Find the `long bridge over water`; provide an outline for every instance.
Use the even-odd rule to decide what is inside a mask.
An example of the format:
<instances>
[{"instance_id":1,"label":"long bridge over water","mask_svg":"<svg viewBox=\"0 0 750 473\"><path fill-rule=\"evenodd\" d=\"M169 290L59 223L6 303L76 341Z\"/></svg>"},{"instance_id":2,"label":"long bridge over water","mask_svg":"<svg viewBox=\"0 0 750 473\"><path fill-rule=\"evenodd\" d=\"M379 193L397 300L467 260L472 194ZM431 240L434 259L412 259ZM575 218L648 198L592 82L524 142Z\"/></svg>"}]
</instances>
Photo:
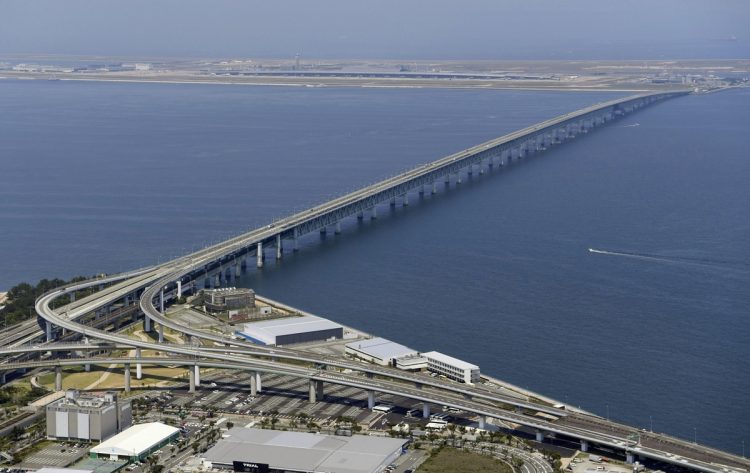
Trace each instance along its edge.
<instances>
[{"instance_id":1,"label":"long bridge over water","mask_svg":"<svg viewBox=\"0 0 750 473\"><path fill-rule=\"evenodd\" d=\"M136 356L59 358L36 360L9 359L0 368L6 371L25 368L55 367L57 388L61 387L61 374L63 366L85 366L96 363L121 364L126 375L126 389L129 389L130 367L136 366L136 377L140 377L142 364L189 366L190 391L200 385L200 367L217 367L252 371L250 391L262 390L261 377L262 373L277 373L309 380L311 402L323 395L325 383L355 387L367 392L369 406L373 405L377 393L397 394L423 402L426 417L431 404L455 407L477 415L481 427L489 417L535 429L539 442L551 434L578 441L584 451L592 444L622 451L630 462L639 456L711 473L748 470L750 462L730 454L659 434L648 434L645 441L635 444L628 438L636 429L593 416L515 397L479 386L469 386L402 371L294 349L258 346L245 341L184 326L164 316L165 303L184 294L228 280L237 275L251 262L262 269L268 249L277 260L283 257L285 249L297 250L299 238L312 232L340 231L340 222L347 218L375 218L380 205L408 205L410 193L438 193L440 183L461 183L464 174L483 173L485 168L502 167L579 136L651 104L687 93L680 91L633 96L601 103L554 118L448 156L199 251L159 265L73 284L46 293L37 300L36 307L48 343L34 346L24 345L39 334L25 325L13 345L1 350L0 354L21 356L36 352L93 352L130 348ZM159 343L139 340L81 323L86 319L109 313L117 305L126 317L143 317L146 330L151 331L153 324L158 331ZM213 346L193 346L164 343L164 326L190 337L211 342ZM54 343L62 331L82 334L84 342L69 344ZM168 358L151 358L140 356L143 349L170 353ZM61 308L52 309L53 302L67 296L71 301ZM99 288L91 295L75 300L77 291ZM552 414L558 421L543 420L535 413Z\"/></svg>"}]
</instances>

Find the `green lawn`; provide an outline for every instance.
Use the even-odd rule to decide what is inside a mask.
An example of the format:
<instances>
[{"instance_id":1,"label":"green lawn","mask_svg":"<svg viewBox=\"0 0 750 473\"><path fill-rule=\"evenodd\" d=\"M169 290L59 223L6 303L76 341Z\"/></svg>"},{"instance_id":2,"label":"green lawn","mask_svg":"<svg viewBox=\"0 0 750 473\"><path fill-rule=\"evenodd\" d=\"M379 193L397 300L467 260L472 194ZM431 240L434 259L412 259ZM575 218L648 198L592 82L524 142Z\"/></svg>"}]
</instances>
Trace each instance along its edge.
<instances>
[{"instance_id":1,"label":"green lawn","mask_svg":"<svg viewBox=\"0 0 750 473\"><path fill-rule=\"evenodd\" d=\"M417 473L453 473L457 472L466 473L512 473L511 468L506 464L489 456L451 448L444 448L434 454L417 469Z\"/></svg>"}]
</instances>

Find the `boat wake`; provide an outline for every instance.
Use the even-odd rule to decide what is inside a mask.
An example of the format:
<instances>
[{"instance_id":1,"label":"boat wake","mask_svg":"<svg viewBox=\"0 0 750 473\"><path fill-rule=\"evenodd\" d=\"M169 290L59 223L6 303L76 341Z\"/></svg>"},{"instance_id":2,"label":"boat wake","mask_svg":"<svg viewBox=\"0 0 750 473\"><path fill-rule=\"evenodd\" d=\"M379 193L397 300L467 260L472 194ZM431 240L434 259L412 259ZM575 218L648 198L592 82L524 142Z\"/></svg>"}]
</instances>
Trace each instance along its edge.
<instances>
[{"instance_id":1,"label":"boat wake","mask_svg":"<svg viewBox=\"0 0 750 473\"><path fill-rule=\"evenodd\" d=\"M629 127L637 127L641 125L638 123L633 123L635 124L630 124L624 125L622 126L626 128Z\"/></svg>"},{"instance_id":2,"label":"boat wake","mask_svg":"<svg viewBox=\"0 0 750 473\"><path fill-rule=\"evenodd\" d=\"M588 248L589 253L630 258L657 262L670 263L677 263L716 267L750 268L750 262L722 260L702 258L682 257L670 256L654 254L612 251L602 249Z\"/></svg>"}]
</instances>

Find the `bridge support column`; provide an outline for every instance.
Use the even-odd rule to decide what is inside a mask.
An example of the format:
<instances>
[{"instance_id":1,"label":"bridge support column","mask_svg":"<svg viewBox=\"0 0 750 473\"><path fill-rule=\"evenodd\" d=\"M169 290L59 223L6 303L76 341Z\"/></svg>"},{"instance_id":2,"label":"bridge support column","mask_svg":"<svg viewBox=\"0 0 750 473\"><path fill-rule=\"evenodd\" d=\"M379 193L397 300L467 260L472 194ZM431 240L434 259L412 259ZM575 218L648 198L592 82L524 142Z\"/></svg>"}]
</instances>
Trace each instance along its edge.
<instances>
[{"instance_id":1,"label":"bridge support column","mask_svg":"<svg viewBox=\"0 0 750 473\"><path fill-rule=\"evenodd\" d=\"M55 369L55 391L61 391L62 389L62 367L60 366L56 366Z\"/></svg>"},{"instance_id":2,"label":"bridge support column","mask_svg":"<svg viewBox=\"0 0 750 473\"><path fill-rule=\"evenodd\" d=\"M250 392L251 396L256 396L257 394L257 387L256 374L252 372L250 379Z\"/></svg>"},{"instance_id":3,"label":"bridge support column","mask_svg":"<svg viewBox=\"0 0 750 473\"><path fill-rule=\"evenodd\" d=\"M261 374L258 372L255 373L256 386L257 392L262 392L262 383Z\"/></svg>"},{"instance_id":4,"label":"bridge support column","mask_svg":"<svg viewBox=\"0 0 750 473\"><path fill-rule=\"evenodd\" d=\"M5 385L7 381L6 378L6 374L7 373L4 372L0 373L0 385Z\"/></svg>"},{"instance_id":5,"label":"bridge support column","mask_svg":"<svg viewBox=\"0 0 750 473\"><path fill-rule=\"evenodd\" d=\"M137 362L136 367L136 379L142 379L142 364ZM137 359L141 359L141 348L136 348L135 354Z\"/></svg>"},{"instance_id":6,"label":"bridge support column","mask_svg":"<svg viewBox=\"0 0 750 473\"><path fill-rule=\"evenodd\" d=\"M396 203L396 199L397 198L393 197L390 200L390 205L391 207L395 207Z\"/></svg>"},{"instance_id":7,"label":"bridge support column","mask_svg":"<svg viewBox=\"0 0 750 473\"><path fill-rule=\"evenodd\" d=\"M125 362L124 367L124 389L126 393L131 391L131 373L130 364Z\"/></svg>"},{"instance_id":8,"label":"bridge support column","mask_svg":"<svg viewBox=\"0 0 750 473\"><path fill-rule=\"evenodd\" d=\"M220 270L215 276L214 287L220 287L221 285L221 279L222 274Z\"/></svg>"},{"instance_id":9,"label":"bridge support column","mask_svg":"<svg viewBox=\"0 0 750 473\"><path fill-rule=\"evenodd\" d=\"M483 162L480 162L479 165L479 174L482 175L486 172L484 170L484 166Z\"/></svg>"},{"instance_id":10,"label":"bridge support column","mask_svg":"<svg viewBox=\"0 0 750 473\"><path fill-rule=\"evenodd\" d=\"M195 384L196 386L200 386L201 382L200 379L200 369L199 365L194 365L193 370L194 368L194 376Z\"/></svg>"},{"instance_id":11,"label":"bridge support column","mask_svg":"<svg viewBox=\"0 0 750 473\"><path fill-rule=\"evenodd\" d=\"M423 408L422 417L425 419L429 418L430 414L430 406L429 404L425 402L423 405Z\"/></svg>"},{"instance_id":12,"label":"bridge support column","mask_svg":"<svg viewBox=\"0 0 750 473\"><path fill-rule=\"evenodd\" d=\"M159 296L160 306L160 311L163 315L164 313L164 290L163 288L160 292L160 298Z\"/></svg>"},{"instance_id":13,"label":"bridge support column","mask_svg":"<svg viewBox=\"0 0 750 473\"><path fill-rule=\"evenodd\" d=\"M263 266L263 245L262 241L257 243L256 256L256 264L257 268L262 268Z\"/></svg>"},{"instance_id":14,"label":"bridge support column","mask_svg":"<svg viewBox=\"0 0 750 473\"><path fill-rule=\"evenodd\" d=\"M75 291L71 291L69 294L70 302L71 303L75 302L76 298Z\"/></svg>"},{"instance_id":15,"label":"bridge support column","mask_svg":"<svg viewBox=\"0 0 750 473\"><path fill-rule=\"evenodd\" d=\"M240 278L242 274L242 269L241 264L237 263L234 266L235 279L236 278Z\"/></svg>"},{"instance_id":16,"label":"bridge support column","mask_svg":"<svg viewBox=\"0 0 750 473\"><path fill-rule=\"evenodd\" d=\"M450 173L449 173L444 176L444 184L446 185L450 185Z\"/></svg>"},{"instance_id":17,"label":"bridge support column","mask_svg":"<svg viewBox=\"0 0 750 473\"><path fill-rule=\"evenodd\" d=\"M336 234L340 234L341 232L341 225L340 221L337 221L335 225L334 233Z\"/></svg>"},{"instance_id":18,"label":"bridge support column","mask_svg":"<svg viewBox=\"0 0 750 473\"><path fill-rule=\"evenodd\" d=\"M177 297L179 300L182 296L182 283L179 279L177 282L176 280L177 290Z\"/></svg>"},{"instance_id":19,"label":"bridge support column","mask_svg":"<svg viewBox=\"0 0 750 473\"><path fill-rule=\"evenodd\" d=\"M405 193L404 195L403 193L403 206L407 206L409 205L408 194L409 193Z\"/></svg>"},{"instance_id":20,"label":"bridge support column","mask_svg":"<svg viewBox=\"0 0 750 473\"><path fill-rule=\"evenodd\" d=\"M49 342L53 341L52 330L52 325L49 321L45 321L45 325L46 341Z\"/></svg>"},{"instance_id":21,"label":"bridge support column","mask_svg":"<svg viewBox=\"0 0 750 473\"><path fill-rule=\"evenodd\" d=\"M626 463L629 464L633 464L635 461L635 455L631 452L626 452Z\"/></svg>"},{"instance_id":22,"label":"bridge support column","mask_svg":"<svg viewBox=\"0 0 750 473\"><path fill-rule=\"evenodd\" d=\"M456 174L456 182L457 184L461 184L462 182L460 169Z\"/></svg>"},{"instance_id":23,"label":"bridge support column","mask_svg":"<svg viewBox=\"0 0 750 473\"><path fill-rule=\"evenodd\" d=\"M478 428L482 430L485 430L486 428L486 420L487 420L485 415L480 415L478 419Z\"/></svg>"},{"instance_id":24,"label":"bridge support column","mask_svg":"<svg viewBox=\"0 0 750 473\"><path fill-rule=\"evenodd\" d=\"M374 408L375 404L375 392L371 390L367 390L367 405L370 410Z\"/></svg>"},{"instance_id":25,"label":"bridge support column","mask_svg":"<svg viewBox=\"0 0 750 473\"><path fill-rule=\"evenodd\" d=\"M589 450L589 442L586 440L581 440L580 443L580 448L581 452L588 452Z\"/></svg>"},{"instance_id":26,"label":"bridge support column","mask_svg":"<svg viewBox=\"0 0 750 473\"><path fill-rule=\"evenodd\" d=\"M433 194L433 195L437 193L437 182L433 180L432 185L432 189L431 194Z\"/></svg>"},{"instance_id":27,"label":"bridge support column","mask_svg":"<svg viewBox=\"0 0 750 473\"><path fill-rule=\"evenodd\" d=\"M283 248L282 243L281 234L277 234L276 237L276 258L277 260L282 259L283 252Z\"/></svg>"},{"instance_id":28,"label":"bridge support column","mask_svg":"<svg viewBox=\"0 0 750 473\"><path fill-rule=\"evenodd\" d=\"M357 220L362 221L364 218L364 213L361 211L357 213Z\"/></svg>"},{"instance_id":29,"label":"bridge support column","mask_svg":"<svg viewBox=\"0 0 750 473\"><path fill-rule=\"evenodd\" d=\"M151 319L146 315L144 315L144 331L146 332L150 332L151 330Z\"/></svg>"},{"instance_id":30,"label":"bridge support column","mask_svg":"<svg viewBox=\"0 0 750 473\"><path fill-rule=\"evenodd\" d=\"M91 370L91 365L90 363L86 363L84 366L84 371L86 372L90 372Z\"/></svg>"},{"instance_id":31,"label":"bridge support column","mask_svg":"<svg viewBox=\"0 0 750 473\"><path fill-rule=\"evenodd\" d=\"M158 333L158 337L159 343L164 343L164 326L163 324L159 324Z\"/></svg>"},{"instance_id":32,"label":"bridge support column","mask_svg":"<svg viewBox=\"0 0 750 473\"><path fill-rule=\"evenodd\" d=\"M473 164L469 164L467 171L467 177L471 177L473 174L473 169L474 165Z\"/></svg>"},{"instance_id":33,"label":"bridge support column","mask_svg":"<svg viewBox=\"0 0 750 473\"><path fill-rule=\"evenodd\" d=\"M309 384L309 403L313 403L317 402L317 384L315 380L310 379Z\"/></svg>"},{"instance_id":34,"label":"bridge support column","mask_svg":"<svg viewBox=\"0 0 750 473\"><path fill-rule=\"evenodd\" d=\"M299 251L299 239L298 230L295 226L295 228L293 232L293 251L295 252Z\"/></svg>"},{"instance_id":35,"label":"bridge support column","mask_svg":"<svg viewBox=\"0 0 750 473\"><path fill-rule=\"evenodd\" d=\"M425 185L422 185L419 189L418 193L419 193L420 196L423 196L425 192Z\"/></svg>"},{"instance_id":36,"label":"bridge support column","mask_svg":"<svg viewBox=\"0 0 750 473\"><path fill-rule=\"evenodd\" d=\"M195 371L189 367L188 371L189 377L189 392L193 394L196 390L195 379Z\"/></svg>"},{"instance_id":37,"label":"bridge support column","mask_svg":"<svg viewBox=\"0 0 750 473\"><path fill-rule=\"evenodd\" d=\"M536 441L540 443L544 442L545 435L543 431L537 430L535 436L536 434Z\"/></svg>"},{"instance_id":38,"label":"bridge support column","mask_svg":"<svg viewBox=\"0 0 750 473\"><path fill-rule=\"evenodd\" d=\"M376 219L377 217L377 206L374 205L371 209L371 219Z\"/></svg>"}]
</instances>

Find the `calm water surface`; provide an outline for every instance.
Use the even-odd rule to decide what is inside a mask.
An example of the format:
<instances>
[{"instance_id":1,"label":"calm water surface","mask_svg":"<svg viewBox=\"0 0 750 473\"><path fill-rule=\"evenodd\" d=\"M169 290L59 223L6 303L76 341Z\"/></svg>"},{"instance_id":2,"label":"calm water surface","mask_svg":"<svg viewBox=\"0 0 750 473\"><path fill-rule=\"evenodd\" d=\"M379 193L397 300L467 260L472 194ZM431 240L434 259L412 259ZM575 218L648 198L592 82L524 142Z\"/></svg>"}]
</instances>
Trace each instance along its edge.
<instances>
[{"instance_id":1,"label":"calm water surface","mask_svg":"<svg viewBox=\"0 0 750 473\"><path fill-rule=\"evenodd\" d=\"M242 280L261 293L422 350L436 349L475 362L487 373L629 423L708 443L739 453L743 439L750 442L750 348L750 162L747 158L750 91L736 91L671 100L512 168L473 178L457 190L453 187L393 212L383 206L376 221L348 222L340 236L306 238L301 251ZM307 207L405 169L561 113L611 98L613 94L498 91L258 88L225 86L0 81L0 288L25 280L118 271L157 262Z\"/></svg>"}]
</instances>

